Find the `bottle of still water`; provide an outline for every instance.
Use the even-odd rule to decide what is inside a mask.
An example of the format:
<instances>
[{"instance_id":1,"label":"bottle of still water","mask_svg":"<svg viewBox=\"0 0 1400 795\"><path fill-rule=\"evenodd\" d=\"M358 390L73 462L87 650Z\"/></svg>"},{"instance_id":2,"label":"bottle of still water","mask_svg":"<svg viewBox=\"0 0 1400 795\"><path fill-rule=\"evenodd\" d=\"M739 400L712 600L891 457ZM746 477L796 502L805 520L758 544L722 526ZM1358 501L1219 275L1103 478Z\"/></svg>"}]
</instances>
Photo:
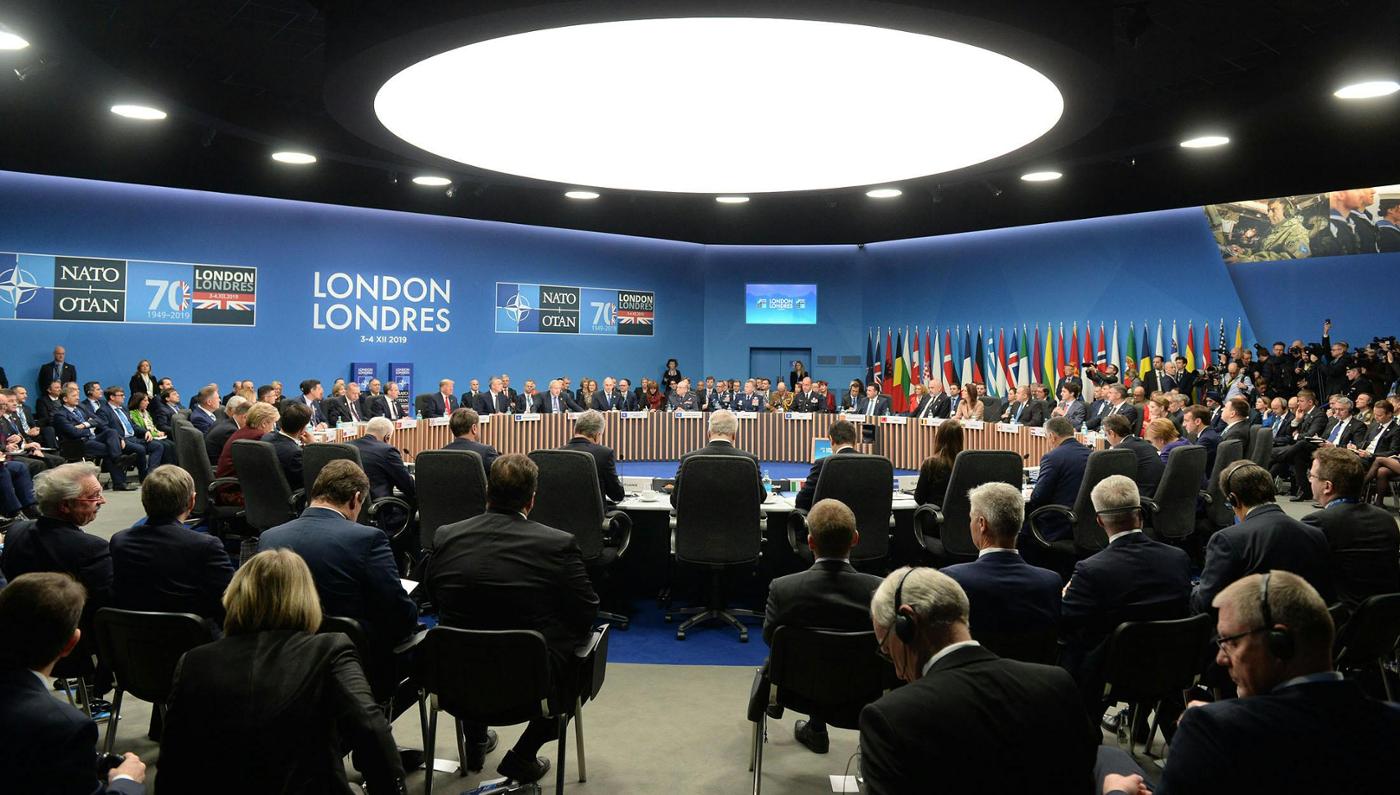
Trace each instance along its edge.
<instances>
[{"instance_id":1,"label":"bottle of still water","mask_svg":"<svg viewBox=\"0 0 1400 795\"><path fill-rule=\"evenodd\" d=\"M766 496L772 493L773 482L770 475L769 471L764 470L762 480L763 491Z\"/></svg>"}]
</instances>

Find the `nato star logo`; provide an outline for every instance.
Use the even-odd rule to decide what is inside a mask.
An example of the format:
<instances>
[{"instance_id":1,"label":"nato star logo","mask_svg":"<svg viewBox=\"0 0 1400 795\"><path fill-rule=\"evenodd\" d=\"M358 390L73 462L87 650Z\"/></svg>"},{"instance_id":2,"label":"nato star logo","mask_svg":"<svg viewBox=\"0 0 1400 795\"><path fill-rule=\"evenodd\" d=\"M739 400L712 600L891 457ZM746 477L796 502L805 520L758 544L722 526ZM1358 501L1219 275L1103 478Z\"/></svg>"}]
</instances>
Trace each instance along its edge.
<instances>
[{"instance_id":1,"label":"nato star logo","mask_svg":"<svg viewBox=\"0 0 1400 795\"><path fill-rule=\"evenodd\" d=\"M32 274L18 267L14 267L0 273L0 297L14 307L18 307L32 300L41 286L35 280Z\"/></svg>"},{"instance_id":2,"label":"nato star logo","mask_svg":"<svg viewBox=\"0 0 1400 795\"><path fill-rule=\"evenodd\" d=\"M527 317L531 308L527 300L517 292L517 293L507 300L505 307L507 314L513 322L518 323Z\"/></svg>"}]
</instances>

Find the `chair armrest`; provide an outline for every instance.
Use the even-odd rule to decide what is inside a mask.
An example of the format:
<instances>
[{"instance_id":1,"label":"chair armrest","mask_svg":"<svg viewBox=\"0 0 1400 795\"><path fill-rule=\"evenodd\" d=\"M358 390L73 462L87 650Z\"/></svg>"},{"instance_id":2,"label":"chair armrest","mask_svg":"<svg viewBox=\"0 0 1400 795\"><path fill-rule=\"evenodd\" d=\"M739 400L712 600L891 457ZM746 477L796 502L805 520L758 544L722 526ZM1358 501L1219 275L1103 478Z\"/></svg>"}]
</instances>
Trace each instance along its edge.
<instances>
[{"instance_id":1,"label":"chair armrest","mask_svg":"<svg viewBox=\"0 0 1400 795\"><path fill-rule=\"evenodd\" d=\"M583 660L589 658L595 654L604 634L601 628L596 628L590 633L590 637L572 651L576 659Z\"/></svg>"},{"instance_id":2,"label":"chair armrest","mask_svg":"<svg viewBox=\"0 0 1400 795\"><path fill-rule=\"evenodd\" d=\"M1052 504L1043 506L1032 511L1028 518L1033 536L1037 542L1047 549L1051 548L1051 542L1045 539L1038 525L1037 519L1049 513L1062 514L1072 525L1077 519L1075 513L1067 506Z\"/></svg>"},{"instance_id":3,"label":"chair armrest","mask_svg":"<svg viewBox=\"0 0 1400 795\"><path fill-rule=\"evenodd\" d=\"M306 493L305 489L296 489L290 494L288 506L294 513L299 514L305 505L305 497Z\"/></svg>"},{"instance_id":4,"label":"chair armrest","mask_svg":"<svg viewBox=\"0 0 1400 795\"><path fill-rule=\"evenodd\" d=\"M420 644L430 630L426 628L416 633L408 639L393 649L393 654L403 654L410 651Z\"/></svg>"},{"instance_id":5,"label":"chair armrest","mask_svg":"<svg viewBox=\"0 0 1400 795\"><path fill-rule=\"evenodd\" d=\"M771 682L768 676L766 666L756 669L751 687L751 691L747 709L747 720L756 724L762 721L771 698Z\"/></svg>"},{"instance_id":6,"label":"chair armrest","mask_svg":"<svg viewBox=\"0 0 1400 795\"><path fill-rule=\"evenodd\" d=\"M632 531L632 521L630 515L619 509L605 513L604 518L604 528L605 539L614 542L618 549L617 558L622 559L630 546Z\"/></svg>"},{"instance_id":7,"label":"chair armrest","mask_svg":"<svg viewBox=\"0 0 1400 795\"><path fill-rule=\"evenodd\" d=\"M1160 509L1159 505L1154 499L1146 497L1140 497L1142 508L1144 515L1144 526L1148 527L1152 526L1152 520L1155 515Z\"/></svg>"},{"instance_id":8,"label":"chair armrest","mask_svg":"<svg viewBox=\"0 0 1400 795\"><path fill-rule=\"evenodd\" d=\"M1203 501L1206 506L1212 505L1214 501L1212 496L1207 491L1203 490L1198 493L1199 498Z\"/></svg>"},{"instance_id":9,"label":"chair armrest","mask_svg":"<svg viewBox=\"0 0 1400 795\"><path fill-rule=\"evenodd\" d=\"M787 535L789 545L796 554L801 555L805 545L807 533L806 518L809 512L807 509L795 509L788 514L786 525Z\"/></svg>"},{"instance_id":10,"label":"chair armrest","mask_svg":"<svg viewBox=\"0 0 1400 795\"><path fill-rule=\"evenodd\" d=\"M590 701L598 695L605 680L607 659L607 641L610 625L606 624L594 629L586 642L573 651L577 661L579 677L577 694L581 702Z\"/></svg>"},{"instance_id":11,"label":"chair armrest","mask_svg":"<svg viewBox=\"0 0 1400 795\"><path fill-rule=\"evenodd\" d=\"M225 477L212 480L208 485L208 491L212 493L226 487L233 486L241 488L241 484L236 477Z\"/></svg>"},{"instance_id":12,"label":"chair armrest","mask_svg":"<svg viewBox=\"0 0 1400 795\"><path fill-rule=\"evenodd\" d=\"M931 552L936 552L929 544L923 529L924 524L931 521L933 526L932 538L941 539L941 526L944 520L940 507L931 503L919 506L914 512L912 522L913 530L916 541L923 547Z\"/></svg>"}]
</instances>

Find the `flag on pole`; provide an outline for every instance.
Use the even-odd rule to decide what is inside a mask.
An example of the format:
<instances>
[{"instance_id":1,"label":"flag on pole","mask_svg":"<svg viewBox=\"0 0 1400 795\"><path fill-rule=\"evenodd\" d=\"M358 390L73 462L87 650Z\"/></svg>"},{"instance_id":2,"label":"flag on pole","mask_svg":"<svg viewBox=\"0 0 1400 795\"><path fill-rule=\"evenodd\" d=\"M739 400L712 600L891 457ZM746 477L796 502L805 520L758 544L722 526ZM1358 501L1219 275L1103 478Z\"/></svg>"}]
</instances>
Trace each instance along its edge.
<instances>
[{"instance_id":1,"label":"flag on pole","mask_svg":"<svg viewBox=\"0 0 1400 795\"><path fill-rule=\"evenodd\" d=\"M1079 357L1078 343L1077 321L1072 322L1072 334L1068 353L1068 357L1062 364L1076 365L1078 362L1074 361Z\"/></svg>"},{"instance_id":2,"label":"flag on pole","mask_svg":"<svg viewBox=\"0 0 1400 795\"><path fill-rule=\"evenodd\" d=\"M1165 351L1163 343L1163 326L1162 321L1159 317L1159 321L1157 325L1155 346L1154 349L1154 357L1164 357Z\"/></svg>"},{"instance_id":3,"label":"flag on pole","mask_svg":"<svg viewBox=\"0 0 1400 795\"><path fill-rule=\"evenodd\" d=\"M1095 359L1096 369L1101 373L1105 372L1108 364L1108 361L1105 342L1105 324L1101 322L1098 334L1098 341Z\"/></svg>"},{"instance_id":4,"label":"flag on pole","mask_svg":"<svg viewBox=\"0 0 1400 795\"><path fill-rule=\"evenodd\" d=\"M1030 363L1032 375L1030 380L1037 381L1043 381L1044 370L1043 365L1044 354L1043 353L1042 342L1038 321L1034 329L1034 334L1032 346L1032 354Z\"/></svg>"},{"instance_id":5,"label":"flag on pole","mask_svg":"<svg viewBox=\"0 0 1400 795\"><path fill-rule=\"evenodd\" d=\"M1188 321L1188 329L1186 333L1186 345L1184 353L1185 363L1187 372L1196 372L1196 361L1194 339L1194 320Z\"/></svg>"},{"instance_id":6,"label":"flag on pole","mask_svg":"<svg viewBox=\"0 0 1400 795\"><path fill-rule=\"evenodd\" d=\"M1086 321L1084 337L1083 338L1083 355L1080 361L1080 364L1088 363L1092 364L1094 361L1094 357L1091 328L1089 321Z\"/></svg>"},{"instance_id":7,"label":"flag on pole","mask_svg":"<svg viewBox=\"0 0 1400 795\"><path fill-rule=\"evenodd\" d=\"M1148 322L1145 320L1142 332L1141 347L1139 353L1139 358L1137 362L1138 374L1140 378L1145 378L1147 373L1151 371L1152 353Z\"/></svg>"},{"instance_id":8,"label":"flag on pole","mask_svg":"<svg viewBox=\"0 0 1400 795\"><path fill-rule=\"evenodd\" d=\"M961 362L960 377L959 381L960 385L966 385L972 383L974 379L973 358L973 350L969 325L968 329L963 330L963 337L960 350Z\"/></svg>"},{"instance_id":9,"label":"flag on pole","mask_svg":"<svg viewBox=\"0 0 1400 795\"><path fill-rule=\"evenodd\" d=\"M1222 365L1228 363L1231 357L1231 352L1227 350L1226 332L1223 318L1221 318L1219 328L1219 335L1217 348L1220 352Z\"/></svg>"},{"instance_id":10,"label":"flag on pole","mask_svg":"<svg viewBox=\"0 0 1400 795\"><path fill-rule=\"evenodd\" d=\"M940 335L933 335L930 339L926 328L926 355L928 356L927 377L943 379L943 364L942 339Z\"/></svg>"},{"instance_id":11,"label":"flag on pole","mask_svg":"<svg viewBox=\"0 0 1400 795\"><path fill-rule=\"evenodd\" d=\"M1118 323L1115 319L1113 329L1111 347L1109 354L1109 363L1119 370L1120 375L1122 372L1122 366L1120 356L1120 347Z\"/></svg>"},{"instance_id":12,"label":"flag on pole","mask_svg":"<svg viewBox=\"0 0 1400 795\"><path fill-rule=\"evenodd\" d=\"M1237 317L1237 324L1235 332L1234 345L1234 349L1242 351L1243 350L1242 325L1242 318Z\"/></svg>"},{"instance_id":13,"label":"flag on pole","mask_svg":"<svg viewBox=\"0 0 1400 795\"><path fill-rule=\"evenodd\" d=\"M1049 377L1047 384L1048 388L1053 390L1057 387L1060 374L1063 373L1065 362L1065 340L1063 332L1063 325L1061 322L1059 330L1054 368Z\"/></svg>"},{"instance_id":14,"label":"flag on pole","mask_svg":"<svg viewBox=\"0 0 1400 795\"><path fill-rule=\"evenodd\" d=\"M1011 383L1015 380L1008 372L1009 364L1009 352L1007 348L1004 328L999 328L998 341L996 356L997 365L999 395L1010 395Z\"/></svg>"},{"instance_id":15,"label":"flag on pole","mask_svg":"<svg viewBox=\"0 0 1400 795\"><path fill-rule=\"evenodd\" d=\"M913 369L917 356L911 356L910 341L911 333L917 343L917 329L915 328L912 332L907 330L904 337L903 354L905 365L905 380L904 387L900 392L901 401L903 405L902 411L907 411L912 405L908 399L912 393L915 382L913 375ZM917 344L914 349L917 350Z\"/></svg>"},{"instance_id":16,"label":"flag on pole","mask_svg":"<svg viewBox=\"0 0 1400 795\"><path fill-rule=\"evenodd\" d=\"M1017 389L1022 381L1019 377L1018 369L1021 363L1021 355L1018 347L1017 332L1013 325L1010 345L1006 355L1007 363L1007 372L1008 390Z\"/></svg>"},{"instance_id":17,"label":"flag on pole","mask_svg":"<svg viewBox=\"0 0 1400 795\"><path fill-rule=\"evenodd\" d=\"M1092 382L1088 375L1089 370L1093 368L1094 356L1092 342L1092 334L1090 322L1086 321L1085 331L1083 339L1083 355L1080 361L1081 367L1079 373L1081 384L1081 396L1092 394Z\"/></svg>"},{"instance_id":18,"label":"flag on pole","mask_svg":"<svg viewBox=\"0 0 1400 795\"><path fill-rule=\"evenodd\" d=\"M979 332L976 339L976 346L973 352L972 363L972 381L987 387L987 380L985 372L986 364L983 328L979 326Z\"/></svg>"},{"instance_id":19,"label":"flag on pole","mask_svg":"<svg viewBox=\"0 0 1400 795\"><path fill-rule=\"evenodd\" d=\"M892 389L893 383L893 374L894 362L892 334L892 329L886 329L885 352L884 367L881 375L881 379L880 389L883 394L889 395Z\"/></svg>"},{"instance_id":20,"label":"flag on pole","mask_svg":"<svg viewBox=\"0 0 1400 795\"><path fill-rule=\"evenodd\" d=\"M875 368L872 337L871 330L867 329L867 346L865 359L866 369L864 383L871 383L874 379Z\"/></svg>"},{"instance_id":21,"label":"flag on pole","mask_svg":"<svg viewBox=\"0 0 1400 795\"><path fill-rule=\"evenodd\" d=\"M888 393L891 401L891 410L895 412L903 412L904 392L906 384L905 360L903 352L903 330L897 330L895 335L894 348L894 365L891 391Z\"/></svg>"},{"instance_id":22,"label":"flag on pole","mask_svg":"<svg viewBox=\"0 0 1400 795\"><path fill-rule=\"evenodd\" d=\"M1202 342L1201 361L1201 367L1204 369L1210 367L1212 362L1211 351L1211 346L1210 327L1207 320L1204 326Z\"/></svg>"},{"instance_id":23,"label":"flag on pole","mask_svg":"<svg viewBox=\"0 0 1400 795\"><path fill-rule=\"evenodd\" d=\"M1124 366L1120 372L1124 386L1128 385L1137 380L1139 376L1134 324L1131 320L1127 334L1126 355Z\"/></svg>"},{"instance_id":24,"label":"flag on pole","mask_svg":"<svg viewBox=\"0 0 1400 795\"><path fill-rule=\"evenodd\" d=\"M910 369L910 374L911 392L913 391L912 386L922 383L924 372L920 348L920 339L916 326L913 331L912 362Z\"/></svg>"},{"instance_id":25,"label":"flag on pole","mask_svg":"<svg viewBox=\"0 0 1400 795\"><path fill-rule=\"evenodd\" d=\"M957 386L959 382L954 364L951 332L945 329L944 344L942 354L943 357L941 365L944 371L945 385L945 389L950 389Z\"/></svg>"},{"instance_id":26,"label":"flag on pole","mask_svg":"<svg viewBox=\"0 0 1400 795\"><path fill-rule=\"evenodd\" d=\"M1029 332L1024 322L1021 330L1019 351L1020 371L1018 375L1018 384L1030 384L1036 379L1032 376L1033 366L1033 361L1030 356L1030 345Z\"/></svg>"},{"instance_id":27,"label":"flag on pole","mask_svg":"<svg viewBox=\"0 0 1400 795\"><path fill-rule=\"evenodd\" d=\"M1041 374L1048 390L1054 390L1055 383L1054 374L1054 359L1053 326L1048 322L1044 345L1043 359L1037 363L1041 368Z\"/></svg>"},{"instance_id":28,"label":"flag on pole","mask_svg":"<svg viewBox=\"0 0 1400 795\"><path fill-rule=\"evenodd\" d=\"M1173 319L1170 352L1172 360L1175 360L1180 354L1178 339L1177 319Z\"/></svg>"}]
</instances>

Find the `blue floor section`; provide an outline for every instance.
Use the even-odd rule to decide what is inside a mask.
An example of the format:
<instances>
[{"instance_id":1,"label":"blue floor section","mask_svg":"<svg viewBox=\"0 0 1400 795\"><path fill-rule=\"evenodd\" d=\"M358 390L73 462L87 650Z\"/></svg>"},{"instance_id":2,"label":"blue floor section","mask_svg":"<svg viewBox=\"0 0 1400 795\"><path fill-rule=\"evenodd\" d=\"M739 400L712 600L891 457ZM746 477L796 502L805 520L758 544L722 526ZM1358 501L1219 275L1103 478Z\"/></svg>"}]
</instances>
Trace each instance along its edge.
<instances>
[{"instance_id":1,"label":"blue floor section","mask_svg":"<svg viewBox=\"0 0 1400 795\"><path fill-rule=\"evenodd\" d=\"M754 667L761 665L768 656L768 648L762 637L762 619L741 619L749 630L749 642L739 643L737 630L725 622L711 622L689 629L684 641L675 640L675 630L685 617L676 615L675 622L669 624L664 621L664 612L654 600L642 599L633 603L628 631L613 631L609 637L609 662L684 665L734 665ZM685 606L678 602L674 606L678 608Z\"/></svg>"},{"instance_id":2,"label":"blue floor section","mask_svg":"<svg viewBox=\"0 0 1400 795\"><path fill-rule=\"evenodd\" d=\"M617 466L619 476L673 478L677 468L677 461L618 461ZM773 479L805 478L810 471L810 465L805 463L779 462L762 462L761 466ZM895 475L915 475L917 471L896 469Z\"/></svg>"}]
</instances>

